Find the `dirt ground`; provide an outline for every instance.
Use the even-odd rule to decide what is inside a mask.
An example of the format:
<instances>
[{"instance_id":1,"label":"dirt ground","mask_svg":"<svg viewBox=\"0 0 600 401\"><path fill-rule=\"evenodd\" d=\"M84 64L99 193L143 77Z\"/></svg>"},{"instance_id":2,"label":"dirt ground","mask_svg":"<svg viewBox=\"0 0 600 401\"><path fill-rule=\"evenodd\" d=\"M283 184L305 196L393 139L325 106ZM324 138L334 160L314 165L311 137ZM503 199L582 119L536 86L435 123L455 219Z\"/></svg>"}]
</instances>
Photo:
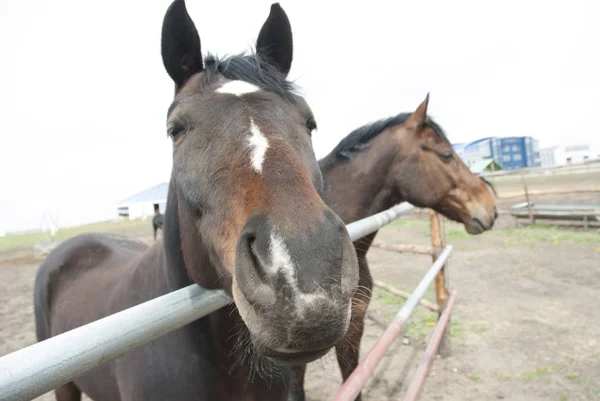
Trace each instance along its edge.
<instances>
[{"instance_id":1,"label":"dirt ground","mask_svg":"<svg viewBox=\"0 0 600 401\"><path fill-rule=\"evenodd\" d=\"M552 400L557 401L600 400L600 312L597 301L600 297L600 233L596 228L585 233L580 229L543 226L514 229L512 220L504 215L492 232L477 236L468 236L459 225L445 222L447 242L455 247L448 266L449 288L460 292L453 315L451 332L452 354L435 360L420 400L468 401L502 399L520 401ZM39 259L29 250L0 253L0 356L31 344L35 341L32 299L33 280ZM373 401L398 400L402 397L433 331L436 315L419 305L409 322L405 335L397 340L365 388L363 399ZM409 292L414 287L432 262L428 256L407 255L372 249L368 256L374 277ZM326 357L309 365L307 380L307 395L310 400L330 400L342 382L334 354L330 352ZM382 290L377 290L370 306L366 331L361 348L364 356L404 301ZM380 231L378 239L391 243L429 244L427 221L413 218L402 220ZM129 233L150 242L150 224L147 231ZM54 400L53 395L47 394L37 400ZM426 296L430 300L436 299L431 289Z\"/></svg>"}]
</instances>

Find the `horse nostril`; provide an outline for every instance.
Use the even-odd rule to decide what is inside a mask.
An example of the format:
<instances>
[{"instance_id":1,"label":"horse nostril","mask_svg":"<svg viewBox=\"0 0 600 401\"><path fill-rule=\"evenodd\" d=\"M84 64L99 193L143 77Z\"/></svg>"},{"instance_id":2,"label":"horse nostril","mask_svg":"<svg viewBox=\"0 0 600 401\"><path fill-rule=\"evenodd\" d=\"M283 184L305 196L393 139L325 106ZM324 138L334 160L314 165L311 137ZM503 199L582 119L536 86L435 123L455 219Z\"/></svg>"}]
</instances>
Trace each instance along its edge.
<instances>
[{"instance_id":1,"label":"horse nostril","mask_svg":"<svg viewBox=\"0 0 600 401\"><path fill-rule=\"evenodd\" d=\"M236 275L239 290L250 304L260 306L260 307L274 304L276 300L276 295L270 285L266 262L264 253L261 248L263 241L260 234L251 228L248 228L242 235L239 240L237 247L235 267L235 277Z\"/></svg>"},{"instance_id":2,"label":"horse nostril","mask_svg":"<svg viewBox=\"0 0 600 401\"><path fill-rule=\"evenodd\" d=\"M255 271L261 281L264 282L267 280L267 276L264 265L261 261L256 245L256 238L253 234L249 234L246 240L247 242L246 247L247 245L248 255L252 263L252 267Z\"/></svg>"}]
</instances>

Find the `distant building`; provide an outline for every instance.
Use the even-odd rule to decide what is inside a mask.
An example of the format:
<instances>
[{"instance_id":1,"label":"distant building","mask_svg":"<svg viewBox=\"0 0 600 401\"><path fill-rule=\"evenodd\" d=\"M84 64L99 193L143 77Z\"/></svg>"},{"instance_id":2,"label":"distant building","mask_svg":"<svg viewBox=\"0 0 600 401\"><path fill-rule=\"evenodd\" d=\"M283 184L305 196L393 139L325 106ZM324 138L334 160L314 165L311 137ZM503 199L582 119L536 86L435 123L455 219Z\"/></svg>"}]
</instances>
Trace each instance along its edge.
<instances>
[{"instance_id":1,"label":"distant building","mask_svg":"<svg viewBox=\"0 0 600 401\"><path fill-rule=\"evenodd\" d=\"M581 163L591 160L600 158L600 149L595 149L589 145L581 145L573 144L575 145L556 146L545 148L540 150L541 165L545 167Z\"/></svg>"},{"instance_id":2,"label":"distant building","mask_svg":"<svg viewBox=\"0 0 600 401\"><path fill-rule=\"evenodd\" d=\"M496 138L492 137L488 137L477 140L468 144L464 147L462 159L469 166L476 162L494 157L492 150L492 141Z\"/></svg>"},{"instance_id":3,"label":"distant building","mask_svg":"<svg viewBox=\"0 0 600 401\"><path fill-rule=\"evenodd\" d=\"M531 137L486 137L467 144L459 144L453 145L456 149L460 149L459 155L468 166L479 163L483 160L494 159L504 170L513 170L523 168L540 166L540 155L538 141Z\"/></svg>"},{"instance_id":4,"label":"distant building","mask_svg":"<svg viewBox=\"0 0 600 401\"><path fill-rule=\"evenodd\" d=\"M535 167L540 165L540 157L538 141L530 137L501 137L492 139L492 150L493 158L506 170L515 170L525 168Z\"/></svg>"},{"instance_id":5,"label":"distant building","mask_svg":"<svg viewBox=\"0 0 600 401\"><path fill-rule=\"evenodd\" d=\"M130 219L145 218L154 215L155 210L165 213L169 183L161 183L131 196L124 200L118 203L117 207L119 217Z\"/></svg>"},{"instance_id":6,"label":"distant building","mask_svg":"<svg viewBox=\"0 0 600 401\"><path fill-rule=\"evenodd\" d=\"M543 167L548 167L558 165L556 158L556 152L558 148L558 146L551 146L553 147L549 147L540 149L540 165Z\"/></svg>"}]
</instances>

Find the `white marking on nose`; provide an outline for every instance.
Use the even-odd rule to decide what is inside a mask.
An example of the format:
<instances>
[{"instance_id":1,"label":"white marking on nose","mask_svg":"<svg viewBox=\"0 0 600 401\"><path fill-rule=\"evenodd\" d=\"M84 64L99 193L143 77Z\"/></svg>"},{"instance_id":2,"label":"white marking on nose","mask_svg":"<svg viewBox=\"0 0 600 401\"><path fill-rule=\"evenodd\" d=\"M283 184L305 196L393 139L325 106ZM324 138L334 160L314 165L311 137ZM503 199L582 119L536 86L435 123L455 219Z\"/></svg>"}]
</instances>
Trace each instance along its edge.
<instances>
[{"instance_id":1,"label":"white marking on nose","mask_svg":"<svg viewBox=\"0 0 600 401\"><path fill-rule=\"evenodd\" d=\"M217 89L216 92L225 94L229 94L234 95L239 97L243 95L255 92L261 89L256 85L239 80L235 80L227 82Z\"/></svg>"},{"instance_id":2,"label":"white marking on nose","mask_svg":"<svg viewBox=\"0 0 600 401\"><path fill-rule=\"evenodd\" d=\"M252 149L251 160L252 166L257 172L262 173L262 167L269 144L267 139L254 122L254 120L250 117L250 129L252 134L249 138L249 144Z\"/></svg>"},{"instance_id":3,"label":"white marking on nose","mask_svg":"<svg viewBox=\"0 0 600 401\"><path fill-rule=\"evenodd\" d=\"M312 307L315 302L319 300L329 300L326 294L320 291L313 293L302 293L299 288L296 276L296 269L288 250L282 238L277 233L272 232L270 238L271 266L266 267L272 275L276 274L280 271L284 276L288 284L297 296L296 305L298 315L302 317L306 309Z\"/></svg>"},{"instance_id":4,"label":"white marking on nose","mask_svg":"<svg viewBox=\"0 0 600 401\"><path fill-rule=\"evenodd\" d=\"M282 238L276 233L272 232L270 236L270 241L271 263L270 269L273 274L280 272L282 272L286 278L290 286L297 292L297 285L294 266L287 248Z\"/></svg>"}]
</instances>

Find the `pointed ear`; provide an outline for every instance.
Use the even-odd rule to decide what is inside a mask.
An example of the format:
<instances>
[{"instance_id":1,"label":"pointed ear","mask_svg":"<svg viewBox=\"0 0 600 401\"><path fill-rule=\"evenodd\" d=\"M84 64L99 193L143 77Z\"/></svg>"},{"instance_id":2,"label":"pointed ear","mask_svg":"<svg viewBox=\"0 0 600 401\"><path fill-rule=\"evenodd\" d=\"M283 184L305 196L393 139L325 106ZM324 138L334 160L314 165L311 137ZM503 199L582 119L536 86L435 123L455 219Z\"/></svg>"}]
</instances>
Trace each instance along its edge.
<instances>
[{"instance_id":1,"label":"pointed ear","mask_svg":"<svg viewBox=\"0 0 600 401\"><path fill-rule=\"evenodd\" d=\"M427 114L427 110L429 98L429 93L427 93L427 95L424 101L420 104L416 110L409 118L410 122L416 125L417 126L422 126L425 121Z\"/></svg>"},{"instance_id":2,"label":"pointed ear","mask_svg":"<svg viewBox=\"0 0 600 401\"><path fill-rule=\"evenodd\" d=\"M181 88L192 75L203 70L200 40L197 30L187 11L184 0L175 0L169 7L165 15L162 27L161 50L163 62L167 72L175 83L177 90Z\"/></svg>"},{"instance_id":3,"label":"pointed ear","mask_svg":"<svg viewBox=\"0 0 600 401\"><path fill-rule=\"evenodd\" d=\"M293 55L293 41L291 27L288 17L278 2L271 5L270 13L268 17L260 31L256 45L257 53L262 60L276 67L282 73L286 76L290 72Z\"/></svg>"}]
</instances>

